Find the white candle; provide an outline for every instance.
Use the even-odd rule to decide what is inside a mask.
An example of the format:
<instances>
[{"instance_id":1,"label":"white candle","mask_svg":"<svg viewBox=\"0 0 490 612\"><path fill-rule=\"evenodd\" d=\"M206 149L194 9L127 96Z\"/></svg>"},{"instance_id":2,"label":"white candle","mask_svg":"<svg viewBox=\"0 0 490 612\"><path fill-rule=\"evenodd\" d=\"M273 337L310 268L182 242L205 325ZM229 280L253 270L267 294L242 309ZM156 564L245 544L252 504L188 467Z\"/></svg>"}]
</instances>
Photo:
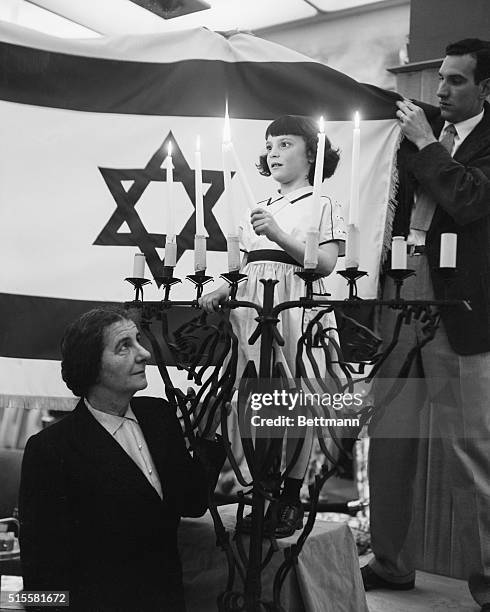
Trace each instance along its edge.
<instances>
[{"instance_id":1,"label":"white candle","mask_svg":"<svg viewBox=\"0 0 490 612\"><path fill-rule=\"evenodd\" d=\"M360 182L360 124L359 113L356 111L354 122L352 153L351 176L349 207L349 224L359 226L359 204Z\"/></svg>"},{"instance_id":2,"label":"white candle","mask_svg":"<svg viewBox=\"0 0 490 612\"><path fill-rule=\"evenodd\" d=\"M325 141L324 120L322 115L319 121L319 127L313 186L312 203L312 211L310 221L310 227L307 236L304 260L304 267L308 269L316 269L318 262L318 255L319 227L322 213L321 202L321 189L323 181L323 173L325 146ZM317 243L314 245L315 235Z\"/></svg>"},{"instance_id":3,"label":"white candle","mask_svg":"<svg viewBox=\"0 0 490 612\"><path fill-rule=\"evenodd\" d=\"M202 177L202 162L200 146L200 138L198 135L196 140L195 163L195 194L196 216L196 235L203 236L206 234L204 222L203 194Z\"/></svg>"},{"instance_id":4,"label":"white candle","mask_svg":"<svg viewBox=\"0 0 490 612\"><path fill-rule=\"evenodd\" d=\"M348 225L346 244L346 248L345 265L346 269L349 268L359 268L360 256L360 234L359 227L355 225Z\"/></svg>"},{"instance_id":5,"label":"white candle","mask_svg":"<svg viewBox=\"0 0 490 612\"><path fill-rule=\"evenodd\" d=\"M403 236L396 236L392 239L391 262L391 269L407 269L407 247L405 239Z\"/></svg>"},{"instance_id":6,"label":"white candle","mask_svg":"<svg viewBox=\"0 0 490 612\"><path fill-rule=\"evenodd\" d=\"M311 229L317 230L319 227L321 216L321 189L323 181L323 168L324 164L325 142L324 119L320 116L319 127L317 149L315 165L314 179L312 201L313 218L311 224Z\"/></svg>"},{"instance_id":7,"label":"white candle","mask_svg":"<svg viewBox=\"0 0 490 612\"><path fill-rule=\"evenodd\" d=\"M441 233L440 254L440 268L456 268L457 244L457 234L453 233Z\"/></svg>"},{"instance_id":8,"label":"white candle","mask_svg":"<svg viewBox=\"0 0 490 612\"><path fill-rule=\"evenodd\" d=\"M166 180L167 202L166 212L167 216L166 222L167 232L166 231L167 236L175 236L175 226L173 202L173 171L172 148L172 144L169 140L168 147L168 155L165 161L166 167Z\"/></svg>"},{"instance_id":9,"label":"white candle","mask_svg":"<svg viewBox=\"0 0 490 612\"><path fill-rule=\"evenodd\" d=\"M202 271L206 271L206 237L203 235L197 235L196 233L194 243L194 266L195 272Z\"/></svg>"},{"instance_id":10,"label":"white candle","mask_svg":"<svg viewBox=\"0 0 490 612\"><path fill-rule=\"evenodd\" d=\"M239 271L240 267L240 256L239 237L236 235L228 235L227 240L228 268L229 272L235 271Z\"/></svg>"},{"instance_id":11,"label":"white candle","mask_svg":"<svg viewBox=\"0 0 490 612\"><path fill-rule=\"evenodd\" d=\"M231 175L230 156L232 147L231 143L230 120L229 122L228 108L226 106L223 134L222 151L222 157L224 181L224 191L223 195L225 203L225 206L228 212L228 233L234 236L238 235L238 228L235 226L233 210L233 203L231 179Z\"/></svg>"},{"instance_id":12,"label":"white candle","mask_svg":"<svg viewBox=\"0 0 490 612\"><path fill-rule=\"evenodd\" d=\"M245 193L248 205L251 210L256 207L256 200L254 196L245 174L241 163L234 146L230 140L230 149L234 162L242 187Z\"/></svg>"},{"instance_id":13,"label":"white candle","mask_svg":"<svg viewBox=\"0 0 490 612\"><path fill-rule=\"evenodd\" d=\"M318 262L319 240L319 231L311 229L307 231L306 237L306 241L304 259L304 268L312 270L316 269Z\"/></svg>"},{"instance_id":14,"label":"white candle","mask_svg":"<svg viewBox=\"0 0 490 612\"><path fill-rule=\"evenodd\" d=\"M144 278L145 266L145 255L142 253L137 253L134 255L133 272L132 278Z\"/></svg>"},{"instance_id":15,"label":"white candle","mask_svg":"<svg viewBox=\"0 0 490 612\"><path fill-rule=\"evenodd\" d=\"M173 267L176 265L177 253L177 246L176 239L175 235L167 235L166 238L165 248L164 265Z\"/></svg>"}]
</instances>

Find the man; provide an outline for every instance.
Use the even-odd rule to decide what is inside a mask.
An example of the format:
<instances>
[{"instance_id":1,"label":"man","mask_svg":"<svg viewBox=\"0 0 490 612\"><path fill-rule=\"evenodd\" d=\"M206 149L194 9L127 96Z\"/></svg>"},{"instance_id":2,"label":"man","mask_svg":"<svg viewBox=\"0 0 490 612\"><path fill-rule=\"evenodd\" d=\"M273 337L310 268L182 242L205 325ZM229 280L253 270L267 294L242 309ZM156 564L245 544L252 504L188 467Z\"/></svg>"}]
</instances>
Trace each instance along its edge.
<instances>
[{"instance_id":1,"label":"man","mask_svg":"<svg viewBox=\"0 0 490 612\"><path fill-rule=\"evenodd\" d=\"M150 355L142 345L137 327L124 311L113 309L95 309L83 315L66 330L62 344L62 376L68 387L81 398L74 411L59 422L31 437L27 443L23 462L20 494L21 554L25 590L70 591L70 610L85 612L184 611L184 604L180 561L177 549L177 529L181 516L201 516L206 510L209 479L203 463L210 466L209 471L216 479L224 459L222 444L200 440L200 455L208 457L202 463L188 453L177 417L165 400L132 396L147 386L145 368Z\"/></svg>"},{"instance_id":2,"label":"man","mask_svg":"<svg viewBox=\"0 0 490 612\"><path fill-rule=\"evenodd\" d=\"M457 536L464 544L470 591L483 610L490 611L490 191L490 108L485 99L490 94L490 42L467 39L448 46L441 68L438 92L440 114L430 125L423 110L409 100L398 101L397 115L403 133L408 142L400 151L400 185L393 234L408 236L408 268L415 269L417 275L404 282L403 297L407 299L470 299L472 312L447 307L441 310L442 323L435 338L421 349L410 373L417 383L410 381L405 392L389 405L383 417L373 428L370 453L371 531L374 559L361 570L366 590L377 588L406 590L414 587L415 572L407 535L412 514L413 488L416 466L419 410L427 400L432 403L432 418L444 451L444 466L451 481L452 508ZM381 374L386 378L395 378L408 349L424 338L423 321L414 321L412 326L404 325L398 347ZM446 284L439 268L440 235L445 232L457 233L457 271ZM383 310L384 337L389 340L397 312ZM393 297L393 283L387 279L384 297Z\"/></svg>"}]
</instances>

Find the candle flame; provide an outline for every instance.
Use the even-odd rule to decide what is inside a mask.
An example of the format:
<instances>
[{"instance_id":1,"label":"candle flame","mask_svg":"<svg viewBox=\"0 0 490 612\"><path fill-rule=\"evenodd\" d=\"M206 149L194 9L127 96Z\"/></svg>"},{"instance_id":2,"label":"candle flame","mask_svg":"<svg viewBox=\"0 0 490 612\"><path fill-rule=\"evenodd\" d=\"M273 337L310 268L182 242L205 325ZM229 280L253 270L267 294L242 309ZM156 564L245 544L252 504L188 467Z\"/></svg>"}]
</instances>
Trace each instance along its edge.
<instances>
[{"instance_id":1,"label":"candle flame","mask_svg":"<svg viewBox=\"0 0 490 612\"><path fill-rule=\"evenodd\" d=\"M170 141L169 140L167 149L168 155L168 157L171 157L172 155L172 142Z\"/></svg>"},{"instance_id":2,"label":"candle flame","mask_svg":"<svg viewBox=\"0 0 490 612\"><path fill-rule=\"evenodd\" d=\"M319 120L319 129L320 133L324 133L325 131L324 121L324 117L322 115Z\"/></svg>"},{"instance_id":3,"label":"candle flame","mask_svg":"<svg viewBox=\"0 0 490 612\"><path fill-rule=\"evenodd\" d=\"M223 143L230 143L231 141L231 131L230 120L228 110L228 101L226 101L225 116L224 120L223 137Z\"/></svg>"},{"instance_id":4,"label":"candle flame","mask_svg":"<svg viewBox=\"0 0 490 612\"><path fill-rule=\"evenodd\" d=\"M358 111L356 111L354 117L354 125L355 129L359 129L360 127L360 116Z\"/></svg>"},{"instance_id":5,"label":"candle flame","mask_svg":"<svg viewBox=\"0 0 490 612\"><path fill-rule=\"evenodd\" d=\"M201 146L201 144L200 135L197 135L196 140L196 152L200 152Z\"/></svg>"}]
</instances>

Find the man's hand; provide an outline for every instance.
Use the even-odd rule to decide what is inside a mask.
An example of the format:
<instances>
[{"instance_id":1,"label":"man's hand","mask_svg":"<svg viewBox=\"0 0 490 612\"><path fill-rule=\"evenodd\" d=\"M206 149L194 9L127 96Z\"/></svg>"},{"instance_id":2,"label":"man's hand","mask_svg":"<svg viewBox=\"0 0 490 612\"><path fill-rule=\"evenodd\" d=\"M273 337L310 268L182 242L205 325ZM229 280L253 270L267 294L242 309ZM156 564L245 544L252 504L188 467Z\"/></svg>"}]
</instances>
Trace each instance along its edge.
<instances>
[{"instance_id":1,"label":"man's hand","mask_svg":"<svg viewBox=\"0 0 490 612\"><path fill-rule=\"evenodd\" d=\"M437 141L431 127L428 122L423 110L408 99L401 101L396 101L399 110L396 113L402 131L405 136L418 147L419 150L432 143Z\"/></svg>"},{"instance_id":2,"label":"man's hand","mask_svg":"<svg viewBox=\"0 0 490 612\"><path fill-rule=\"evenodd\" d=\"M251 222L254 230L257 235L265 235L268 239L277 243L283 231L279 226L271 213L266 209L262 207L258 207L253 210L251 214Z\"/></svg>"}]
</instances>

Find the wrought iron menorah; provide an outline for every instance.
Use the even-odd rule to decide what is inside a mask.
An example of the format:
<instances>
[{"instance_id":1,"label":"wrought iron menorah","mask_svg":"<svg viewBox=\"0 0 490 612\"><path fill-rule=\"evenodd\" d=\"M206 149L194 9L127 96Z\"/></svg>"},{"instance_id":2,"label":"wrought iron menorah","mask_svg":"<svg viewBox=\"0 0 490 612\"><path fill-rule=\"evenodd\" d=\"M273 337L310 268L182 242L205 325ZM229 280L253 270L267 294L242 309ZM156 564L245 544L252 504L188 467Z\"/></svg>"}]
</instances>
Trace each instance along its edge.
<instances>
[{"instance_id":1,"label":"wrought iron menorah","mask_svg":"<svg viewBox=\"0 0 490 612\"><path fill-rule=\"evenodd\" d=\"M305 282L305 295L298 300L274 305L275 280L263 279L263 304L236 300L238 284L247 277L237 271L220 275L230 285L230 297L212 317L200 311L197 300L202 295L203 285L213 280L203 272L188 276L196 290L196 300L178 301L170 299L171 287L181 280L173 277L173 268L164 268L164 275L157 280L164 290L163 301L143 301L143 287L149 279L126 278L135 288L135 300L124 305L137 314L143 331L151 344L155 361L163 381L168 401L181 414L184 430L191 448L198 444L197 429L200 424L204 436L216 414L220 414L221 434L228 459L241 489L238 496L237 525L233 540L221 521L213 491L209 490L209 507L214 523L218 544L225 552L229 575L217 603L219 612L281 612L281 590L315 524L320 492L327 479L338 473L346 456L350 458L353 445L361 430L373 417L379 418L403 387L412 362L420 348L435 336L439 323L440 306L470 308L469 303L458 300L404 300L401 295L404 280L414 272L409 270L388 270L397 285L397 294L394 300L362 299L357 297L357 280L367 273L352 268L339 272L349 283L349 297L345 300L333 300L313 293L314 283L321 275L307 270L297 273ZM274 346L285 344L278 328L280 312L294 308L319 310L307 325L297 343L295 383L312 392L352 392L358 384L372 382L399 341L401 327L417 320L422 323L423 336L417 345L408 349L398 377L375 403L364 404L355 414L358 424L349 430L349 444L342 444L334 425L315 426L315 434L325 459L310 488L309 515L294 544L284 550L284 559L275 574L272 600L264 601L262 578L263 570L279 550L273 534L278 515L274 510L282 484L302 450L303 438L298 436L293 457L281 470L283 435L255 437L250 422L250 393L257 388L258 381L290 389L292 385L281 364L274 361ZM244 473L229 437L227 423L229 408L237 382L238 341L229 318L230 311L236 308L255 309L257 325L249 341L250 345L260 340L260 357L258 365L250 362L241 374L237 406L241 443L250 474ZM399 312L390 340L384 350L380 349L381 339L346 313L368 305L392 308ZM355 332L346 346L340 346L322 325L322 316L335 308L338 316ZM198 390L184 392L174 386L163 354L171 355L177 367L187 371L188 379L194 382ZM173 332L169 332L169 315L174 307L186 307L197 314ZM242 532L244 509L247 504L251 505L251 527L247 536ZM332 415L328 408L319 405L307 408L312 416L324 415L328 421ZM272 504L271 528L264 534L264 514L266 503ZM156 321L161 328L158 334L151 327ZM344 357L344 351L349 352L349 362ZM264 555L264 541L269 543Z\"/></svg>"}]
</instances>

